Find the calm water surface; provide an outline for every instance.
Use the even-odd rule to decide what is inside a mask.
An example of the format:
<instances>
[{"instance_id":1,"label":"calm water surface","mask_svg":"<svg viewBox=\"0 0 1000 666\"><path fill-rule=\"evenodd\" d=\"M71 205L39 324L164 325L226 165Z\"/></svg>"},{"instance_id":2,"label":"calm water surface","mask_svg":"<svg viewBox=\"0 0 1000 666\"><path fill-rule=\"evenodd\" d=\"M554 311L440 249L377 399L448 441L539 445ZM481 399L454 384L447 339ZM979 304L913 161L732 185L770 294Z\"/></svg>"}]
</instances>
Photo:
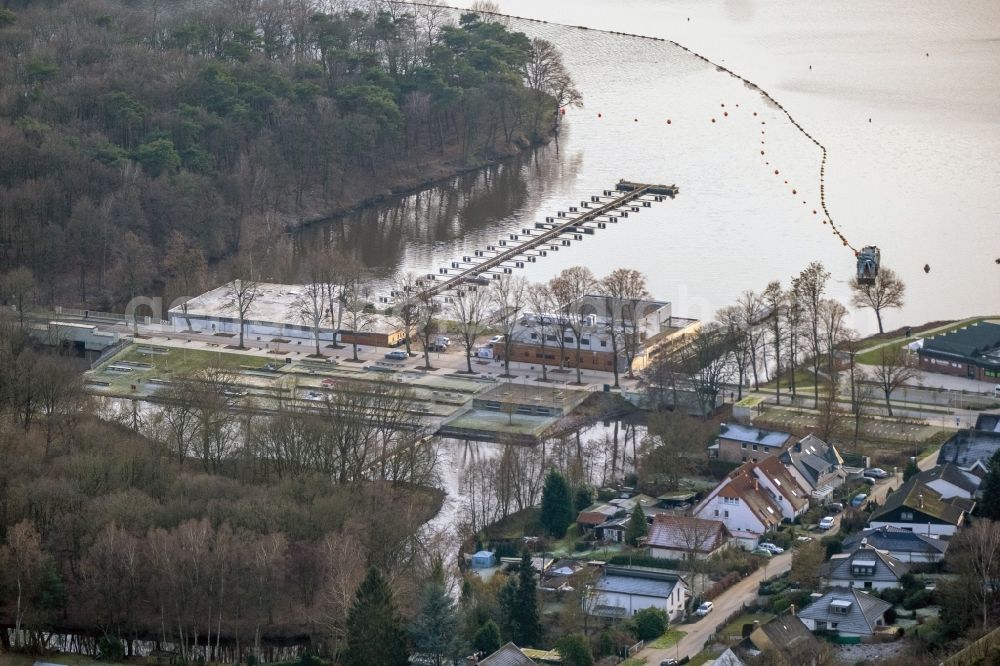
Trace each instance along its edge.
<instances>
[{"instance_id":1,"label":"calm water surface","mask_svg":"<svg viewBox=\"0 0 1000 666\"><path fill-rule=\"evenodd\" d=\"M327 242L352 249L386 281L400 269L427 272L609 187L620 178L678 184L682 194L525 268L527 278L543 281L569 265L585 264L600 275L622 265L646 272L654 296L673 300L676 314L705 318L747 289L761 290L770 279L787 281L811 260L820 260L834 273L829 294L847 301L855 260L817 215L820 150L753 89L670 43L514 19L510 26L558 44L584 96L585 108L569 110L559 143L497 168L303 232L303 241ZM830 212L852 245L878 244L884 261L902 274L909 288L905 311L889 315L889 326L1000 310L1000 198L1000 66L1000 3L977 0L956 5L925 2L669 2L649 0L573 0L557 1L501 0L503 10L522 16L672 39L741 74L771 93L829 150L825 189ZM874 318L859 312L852 323L866 333L874 328Z\"/></svg>"}]
</instances>

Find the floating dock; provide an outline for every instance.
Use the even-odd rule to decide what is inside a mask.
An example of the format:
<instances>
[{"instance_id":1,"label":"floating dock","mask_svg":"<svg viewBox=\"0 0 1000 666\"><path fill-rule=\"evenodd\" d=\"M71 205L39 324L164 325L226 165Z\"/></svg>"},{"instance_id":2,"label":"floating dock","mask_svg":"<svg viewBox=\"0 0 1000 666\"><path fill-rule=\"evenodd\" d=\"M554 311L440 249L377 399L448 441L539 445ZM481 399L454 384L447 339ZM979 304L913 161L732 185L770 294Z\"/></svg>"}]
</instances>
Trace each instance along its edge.
<instances>
[{"instance_id":1,"label":"floating dock","mask_svg":"<svg viewBox=\"0 0 1000 666\"><path fill-rule=\"evenodd\" d=\"M523 268L526 263L534 263L538 257L570 244L572 240L578 240L622 219L668 197L674 198L680 190L676 185L657 185L620 180L614 190L605 190L602 195L595 195L566 211L559 211L555 217L546 217L544 222L536 222L533 228L523 228L520 234L512 234L483 250L476 250L472 256L464 256L461 261L453 261L449 268L440 268L437 274L431 273L418 283L422 288L429 279L433 284L422 290L423 297L432 297L455 289L464 284L488 285L491 279L498 279L501 275L512 273L514 268Z\"/></svg>"}]
</instances>

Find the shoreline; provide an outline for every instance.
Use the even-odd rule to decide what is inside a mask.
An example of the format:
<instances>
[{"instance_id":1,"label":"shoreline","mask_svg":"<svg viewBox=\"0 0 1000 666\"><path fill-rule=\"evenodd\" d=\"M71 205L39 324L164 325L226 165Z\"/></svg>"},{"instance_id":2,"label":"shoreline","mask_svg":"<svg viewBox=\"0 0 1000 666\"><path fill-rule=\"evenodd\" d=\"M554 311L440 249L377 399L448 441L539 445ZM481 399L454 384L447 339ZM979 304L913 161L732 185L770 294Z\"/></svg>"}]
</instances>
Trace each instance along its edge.
<instances>
[{"instance_id":1,"label":"shoreline","mask_svg":"<svg viewBox=\"0 0 1000 666\"><path fill-rule=\"evenodd\" d=\"M506 150L494 149L494 156L482 157L472 162L464 162L446 157L410 166L401 170L399 177L373 193L343 196L344 202L330 209L301 216L287 216L284 225L286 233L293 235L309 227L323 223L341 221L349 215L398 197L404 197L440 186L457 177L508 162L526 153L547 145L558 138L559 126L554 126L545 138L532 141L523 136L516 138Z\"/></svg>"}]
</instances>

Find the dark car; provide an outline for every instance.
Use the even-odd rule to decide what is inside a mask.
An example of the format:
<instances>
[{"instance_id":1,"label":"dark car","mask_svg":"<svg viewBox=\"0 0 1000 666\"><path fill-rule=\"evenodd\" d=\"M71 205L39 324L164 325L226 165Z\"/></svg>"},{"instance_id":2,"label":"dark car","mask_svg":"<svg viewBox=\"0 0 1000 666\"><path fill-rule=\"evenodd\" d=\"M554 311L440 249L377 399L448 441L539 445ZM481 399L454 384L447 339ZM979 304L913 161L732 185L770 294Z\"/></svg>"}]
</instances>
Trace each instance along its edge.
<instances>
[{"instance_id":1,"label":"dark car","mask_svg":"<svg viewBox=\"0 0 1000 666\"><path fill-rule=\"evenodd\" d=\"M427 346L428 351L433 352L445 352L447 349L446 345L434 343Z\"/></svg>"},{"instance_id":2,"label":"dark car","mask_svg":"<svg viewBox=\"0 0 1000 666\"><path fill-rule=\"evenodd\" d=\"M829 513L834 514L838 514L844 510L844 505L839 502L835 502L837 503L832 503L827 506Z\"/></svg>"}]
</instances>

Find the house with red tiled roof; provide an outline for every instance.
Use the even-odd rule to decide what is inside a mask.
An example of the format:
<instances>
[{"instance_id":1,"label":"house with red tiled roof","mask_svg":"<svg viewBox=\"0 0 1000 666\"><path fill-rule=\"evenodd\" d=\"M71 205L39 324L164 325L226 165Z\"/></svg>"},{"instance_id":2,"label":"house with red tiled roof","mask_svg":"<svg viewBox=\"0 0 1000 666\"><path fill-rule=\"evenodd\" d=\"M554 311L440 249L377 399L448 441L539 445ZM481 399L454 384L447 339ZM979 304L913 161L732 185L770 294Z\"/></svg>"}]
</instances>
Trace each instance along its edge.
<instances>
[{"instance_id":1,"label":"house with red tiled roof","mask_svg":"<svg viewBox=\"0 0 1000 666\"><path fill-rule=\"evenodd\" d=\"M732 472L702 500L694 510L693 515L700 518L722 522L738 544L746 548L753 548L763 534L777 527L783 519L781 508L762 487L760 481L754 473L756 463L748 462Z\"/></svg>"},{"instance_id":2,"label":"house with red tiled roof","mask_svg":"<svg viewBox=\"0 0 1000 666\"><path fill-rule=\"evenodd\" d=\"M724 523L717 520L709 520L691 516L657 515L651 526L647 541L651 557L674 559L705 559L731 545L732 537Z\"/></svg>"},{"instance_id":3,"label":"house with red tiled roof","mask_svg":"<svg viewBox=\"0 0 1000 666\"><path fill-rule=\"evenodd\" d=\"M808 509L809 495L777 457L772 455L757 462L749 461L732 472L695 508L693 515L700 518L721 521L740 545L747 548L755 547L761 536L778 525L784 520L793 520Z\"/></svg>"},{"instance_id":4,"label":"house with red tiled roof","mask_svg":"<svg viewBox=\"0 0 1000 666\"><path fill-rule=\"evenodd\" d=\"M807 510L809 505L809 492L800 485L798 481L793 475L781 462L777 456L770 456L758 462L755 467L755 474L768 493L781 509L783 517L789 520L793 520Z\"/></svg>"}]
</instances>

